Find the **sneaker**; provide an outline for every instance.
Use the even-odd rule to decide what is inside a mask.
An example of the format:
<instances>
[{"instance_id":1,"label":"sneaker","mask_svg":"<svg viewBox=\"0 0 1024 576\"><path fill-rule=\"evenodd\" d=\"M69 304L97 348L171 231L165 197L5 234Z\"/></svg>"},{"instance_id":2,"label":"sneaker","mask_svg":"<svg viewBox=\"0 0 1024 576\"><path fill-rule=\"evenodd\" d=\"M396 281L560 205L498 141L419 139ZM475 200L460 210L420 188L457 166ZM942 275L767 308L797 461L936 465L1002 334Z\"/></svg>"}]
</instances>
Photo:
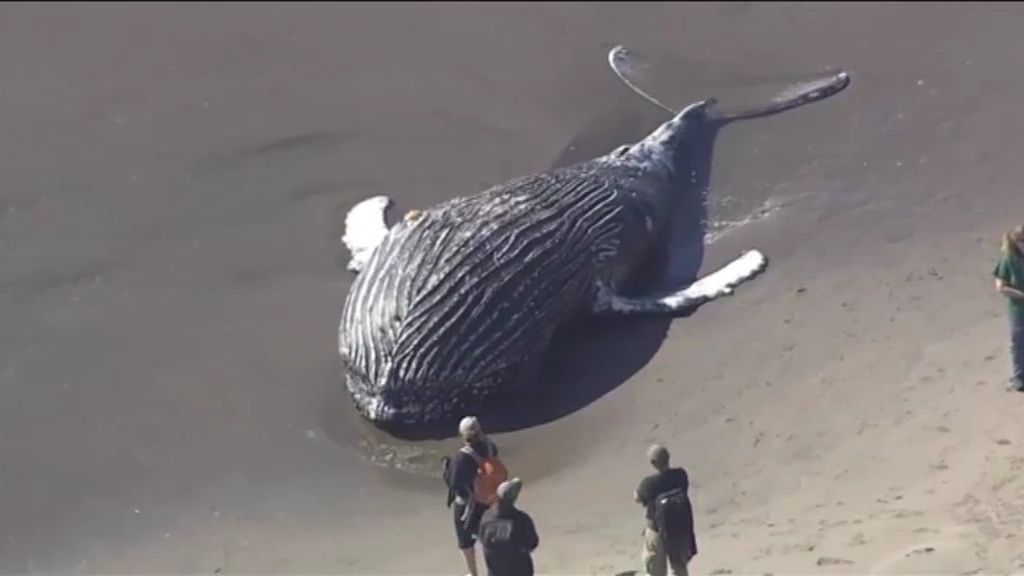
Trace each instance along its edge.
<instances>
[{"instance_id":1,"label":"sneaker","mask_svg":"<svg viewBox=\"0 0 1024 576\"><path fill-rule=\"evenodd\" d=\"M1010 391L1020 392L1024 392L1024 382L1017 378L1011 378L1007 384L1007 390Z\"/></svg>"}]
</instances>

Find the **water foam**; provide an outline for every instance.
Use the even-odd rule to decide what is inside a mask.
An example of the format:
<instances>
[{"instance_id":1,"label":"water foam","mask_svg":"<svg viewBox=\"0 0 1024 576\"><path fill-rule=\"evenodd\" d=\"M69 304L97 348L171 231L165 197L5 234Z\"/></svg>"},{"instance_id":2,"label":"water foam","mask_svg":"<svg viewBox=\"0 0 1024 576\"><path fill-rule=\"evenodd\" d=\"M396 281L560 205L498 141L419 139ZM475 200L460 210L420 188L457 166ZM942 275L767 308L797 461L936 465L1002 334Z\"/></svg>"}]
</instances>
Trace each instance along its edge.
<instances>
[{"instance_id":1,"label":"water foam","mask_svg":"<svg viewBox=\"0 0 1024 576\"><path fill-rule=\"evenodd\" d=\"M704 237L705 244L711 244L738 228L769 217L776 213L783 206L780 204L770 199L745 217L738 220L715 220L710 223Z\"/></svg>"}]
</instances>

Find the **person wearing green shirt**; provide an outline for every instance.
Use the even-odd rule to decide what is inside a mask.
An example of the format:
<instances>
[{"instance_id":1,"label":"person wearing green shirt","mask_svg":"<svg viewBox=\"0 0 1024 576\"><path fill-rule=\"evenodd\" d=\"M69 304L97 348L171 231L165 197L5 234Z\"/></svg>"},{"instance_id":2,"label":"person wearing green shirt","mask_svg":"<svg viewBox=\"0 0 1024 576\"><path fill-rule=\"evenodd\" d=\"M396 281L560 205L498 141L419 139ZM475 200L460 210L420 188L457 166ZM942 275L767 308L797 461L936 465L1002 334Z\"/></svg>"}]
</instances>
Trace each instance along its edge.
<instances>
[{"instance_id":1,"label":"person wearing green shirt","mask_svg":"<svg viewBox=\"0 0 1024 576\"><path fill-rule=\"evenodd\" d=\"M1004 234L1001 249L1001 256L993 272L997 291L1007 299L1011 331L1011 345L1012 375L1009 387L1013 391L1024 392L1024 226L1019 226Z\"/></svg>"}]
</instances>

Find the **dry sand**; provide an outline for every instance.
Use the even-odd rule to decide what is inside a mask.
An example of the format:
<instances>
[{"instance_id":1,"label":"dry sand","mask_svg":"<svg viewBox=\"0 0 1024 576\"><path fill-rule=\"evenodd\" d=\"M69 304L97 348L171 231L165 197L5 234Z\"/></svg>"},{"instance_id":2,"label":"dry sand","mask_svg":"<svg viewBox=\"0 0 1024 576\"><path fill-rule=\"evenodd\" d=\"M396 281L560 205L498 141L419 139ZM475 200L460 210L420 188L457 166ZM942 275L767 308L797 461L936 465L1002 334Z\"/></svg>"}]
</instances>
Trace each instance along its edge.
<instances>
[{"instance_id":1,"label":"dry sand","mask_svg":"<svg viewBox=\"0 0 1024 576\"><path fill-rule=\"evenodd\" d=\"M552 379L577 391L575 411L543 417L536 427L496 436L513 471L527 481L520 503L536 517L542 541L535 560L541 573L610 574L637 568L642 523L630 494L646 470L642 451L651 440L665 442L691 474L701 550L694 573L1007 573L1024 565L1021 529L1024 397L1002 390L1008 367L1004 310L989 277L1000 231L1024 218L1024 163L1019 160L1024 84L1017 73L1023 8L1010 5L733 5L215 5L0 5L0 174L0 315L0 571L7 573L255 573L462 574L438 479L421 475L452 442L405 445L371 431L353 416L335 368L335 325L349 279L338 239L347 208L369 194L391 194L402 209L421 207L631 137L657 115L615 83L602 57L617 42L677 63L682 97L695 99L829 66L843 66L855 76L851 89L834 99L775 118L729 127L717 141L712 193L752 207L769 197L789 202L780 212L726 235L706 250L705 271L751 246L773 259L768 273L687 319L627 321L597 327L559 352ZM373 465L370 456L406 466Z\"/></svg>"}]
</instances>

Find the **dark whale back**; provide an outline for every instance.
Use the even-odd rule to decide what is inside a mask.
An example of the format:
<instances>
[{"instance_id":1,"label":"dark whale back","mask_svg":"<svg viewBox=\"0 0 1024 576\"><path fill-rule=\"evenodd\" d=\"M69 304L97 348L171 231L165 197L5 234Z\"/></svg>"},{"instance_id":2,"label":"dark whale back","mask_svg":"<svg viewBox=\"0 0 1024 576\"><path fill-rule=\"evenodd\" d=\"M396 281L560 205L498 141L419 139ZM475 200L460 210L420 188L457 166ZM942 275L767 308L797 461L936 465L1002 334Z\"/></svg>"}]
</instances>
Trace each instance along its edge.
<instances>
[{"instance_id":1,"label":"dark whale back","mask_svg":"<svg viewBox=\"0 0 1024 576\"><path fill-rule=\"evenodd\" d=\"M516 365L540 353L559 324L592 301L599 268L617 255L629 207L622 204L623 178L613 167L590 162L552 172L519 178L471 196L457 198L423 212L417 221L397 225L376 249L349 291L341 324L341 355L350 374L349 387L361 411L375 420L410 421L439 418L449 410L462 407L502 385Z\"/></svg>"}]
</instances>

